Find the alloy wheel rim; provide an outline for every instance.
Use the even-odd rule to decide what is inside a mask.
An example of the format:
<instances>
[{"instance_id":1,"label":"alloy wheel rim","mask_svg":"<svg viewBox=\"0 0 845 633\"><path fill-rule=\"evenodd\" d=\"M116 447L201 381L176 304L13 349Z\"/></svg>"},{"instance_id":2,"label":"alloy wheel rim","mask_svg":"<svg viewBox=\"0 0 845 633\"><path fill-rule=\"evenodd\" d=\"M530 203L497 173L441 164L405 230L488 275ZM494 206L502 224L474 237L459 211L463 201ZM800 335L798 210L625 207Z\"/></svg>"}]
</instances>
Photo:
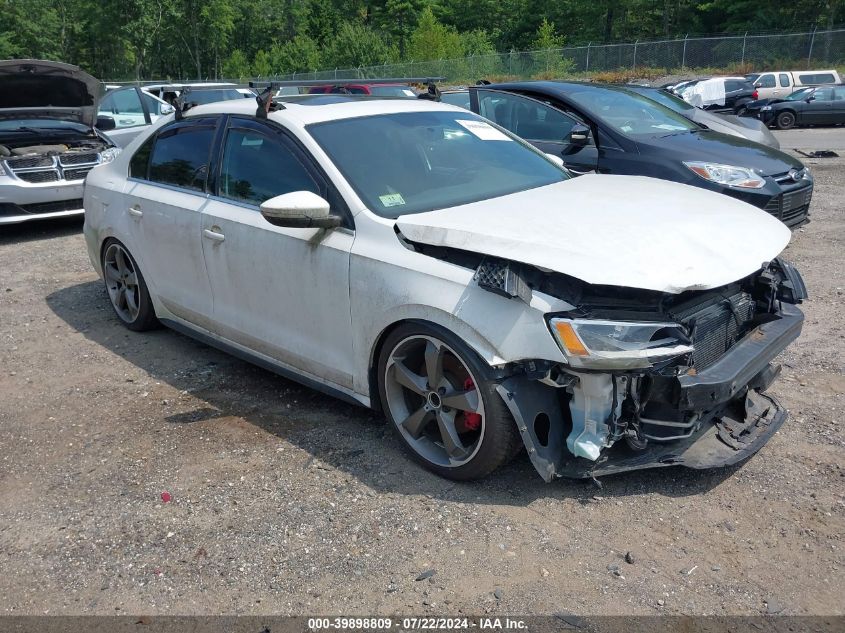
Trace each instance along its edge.
<instances>
[{"instance_id":1,"label":"alloy wheel rim","mask_svg":"<svg viewBox=\"0 0 845 633\"><path fill-rule=\"evenodd\" d=\"M138 282L138 276L133 262L127 251L118 244L112 244L107 248L104 258L104 275L109 296L113 306L118 315L123 321L130 323L134 322L140 311L140 288Z\"/></svg>"},{"instance_id":2,"label":"alloy wheel rim","mask_svg":"<svg viewBox=\"0 0 845 633\"><path fill-rule=\"evenodd\" d=\"M413 450L427 461L442 467L454 468L468 463L477 453L483 440L486 424L483 401L477 389L477 378L453 349L436 337L419 335L405 339L395 346L385 367L384 382L388 409L399 431Z\"/></svg>"}]
</instances>

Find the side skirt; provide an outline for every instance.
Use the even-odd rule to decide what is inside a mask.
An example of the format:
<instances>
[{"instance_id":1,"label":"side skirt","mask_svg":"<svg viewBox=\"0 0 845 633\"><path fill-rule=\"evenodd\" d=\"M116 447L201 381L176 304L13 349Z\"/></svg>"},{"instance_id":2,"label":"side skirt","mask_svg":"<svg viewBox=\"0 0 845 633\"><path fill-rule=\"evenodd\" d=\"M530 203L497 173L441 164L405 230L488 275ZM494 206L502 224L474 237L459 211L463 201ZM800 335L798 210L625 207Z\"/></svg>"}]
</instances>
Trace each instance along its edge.
<instances>
[{"instance_id":1,"label":"side skirt","mask_svg":"<svg viewBox=\"0 0 845 633\"><path fill-rule=\"evenodd\" d=\"M371 407L370 399L333 385L322 382L315 378L279 363L269 358L246 349L230 342L216 337L209 333L195 328L176 320L167 318L158 318L162 324L178 332L231 355L307 387L358 406Z\"/></svg>"}]
</instances>

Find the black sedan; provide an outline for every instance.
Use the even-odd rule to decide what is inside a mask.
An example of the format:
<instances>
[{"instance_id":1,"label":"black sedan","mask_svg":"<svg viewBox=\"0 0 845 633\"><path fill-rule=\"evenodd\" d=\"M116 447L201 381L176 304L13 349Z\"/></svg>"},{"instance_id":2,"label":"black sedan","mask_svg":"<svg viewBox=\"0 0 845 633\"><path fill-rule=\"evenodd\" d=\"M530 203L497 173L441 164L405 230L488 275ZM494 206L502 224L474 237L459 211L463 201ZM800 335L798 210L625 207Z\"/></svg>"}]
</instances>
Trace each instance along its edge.
<instances>
[{"instance_id":1,"label":"black sedan","mask_svg":"<svg viewBox=\"0 0 845 633\"><path fill-rule=\"evenodd\" d=\"M783 99L771 99L752 102L747 107L747 116L755 116L768 125L773 125L780 129L787 129L802 125L828 125L845 124L845 86L821 86L801 89Z\"/></svg>"},{"instance_id":2,"label":"black sedan","mask_svg":"<svg viewBox=\"0 0 845 633\"><path fill-rule=\"evenodd\" d=\"M592 172L649 176L683 183L723 193L763 209L793 227L807 222L813 187L812 177L800 161L780 151L740 138L714 132L635 92L620 87L572 82L538 81L470 87L470 108L523 138L545 152L561 158L565 166L575 174Z\"/></svg>"}]
</instances>

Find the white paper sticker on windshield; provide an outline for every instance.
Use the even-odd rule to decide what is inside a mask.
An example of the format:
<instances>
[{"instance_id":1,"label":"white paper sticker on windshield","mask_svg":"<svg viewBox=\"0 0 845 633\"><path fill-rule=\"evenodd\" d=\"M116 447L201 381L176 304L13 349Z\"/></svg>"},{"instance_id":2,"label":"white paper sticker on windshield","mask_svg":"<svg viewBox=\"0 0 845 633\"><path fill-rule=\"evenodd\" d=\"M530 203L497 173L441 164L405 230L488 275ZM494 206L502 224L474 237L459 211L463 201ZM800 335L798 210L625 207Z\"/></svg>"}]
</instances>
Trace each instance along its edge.
<instances>
[{"instance_id":1,"label":"white paper sticker on windshield","mask_svg":"<svg viewBox=\"0 0 845 633\"><path fill-rule=\"evenodd\" d=\"M405 88L407 89L402 89L403 94L409 97L416 97L416 94L410 89Z\"/></svg>"},{"instance_id":2,"label":"white paper sticker on windshield","mask_svg":"<svg viewBox=\"0 0 845 633\"><path fill-rule=\"evenodd\" d=\"M397 194L389 194L380 196L379 198L382 204L386 207L391 207L406 204L401 194L395 193Z\"/></svg>"},{"instance_id":3,"label":"white paper sticker on windshield","mask_svg":"<svg viewBox=\"0 0 845 633\"><path fill-rule=\"evenodd\" d=\"M512 141L512 139L484 121L470 120L457 120L457 123L466 129L475 136L483 140L508 141Z\"/></svg>"}]
</instances>

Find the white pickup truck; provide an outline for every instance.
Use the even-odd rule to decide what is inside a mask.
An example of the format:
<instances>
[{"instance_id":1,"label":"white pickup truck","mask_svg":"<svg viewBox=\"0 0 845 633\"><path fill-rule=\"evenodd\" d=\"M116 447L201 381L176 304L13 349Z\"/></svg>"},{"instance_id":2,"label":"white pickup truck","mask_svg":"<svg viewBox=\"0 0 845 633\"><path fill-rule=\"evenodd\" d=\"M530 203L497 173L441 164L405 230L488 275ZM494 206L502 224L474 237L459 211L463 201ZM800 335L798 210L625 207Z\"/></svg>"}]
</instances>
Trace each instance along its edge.
<instances>
[{"instance_id":1,"label":"white pickup truck","mask_svg":"<svg viewBox=\"0 0 845 633\"><path fill-rule=\"evenodd\" d=\"M758 93L758 99L785 98L797 90L806 87L841 83L841 78L836 70L781 71L749 74L745 76L748 81L752 82Z\"/></svg>"}]
</instances>

